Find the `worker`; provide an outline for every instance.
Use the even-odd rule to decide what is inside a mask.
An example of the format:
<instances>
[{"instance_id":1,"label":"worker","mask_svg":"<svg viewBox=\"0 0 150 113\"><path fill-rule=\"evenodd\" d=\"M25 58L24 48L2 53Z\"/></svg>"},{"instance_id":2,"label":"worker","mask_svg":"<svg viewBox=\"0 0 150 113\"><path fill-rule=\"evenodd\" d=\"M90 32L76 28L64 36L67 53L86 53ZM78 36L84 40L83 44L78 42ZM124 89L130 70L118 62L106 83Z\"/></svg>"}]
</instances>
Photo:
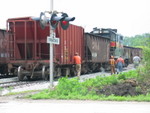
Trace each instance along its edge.
<instances>
[{"instance_id":1,"label":"worker","mask_svg":"<svg viewBox=\"0 0 150 113\"><path fill-rule=\"evenodd\" d=\"M120 56L117 60L116 62L117 66L117 73L118 73L122 72L124 64L125 64L124 61L124 59Z\"/></svg>"},{"instance_id":2,"label":"worker","mask_svg":"<svg viewBox=\"0 0 150 113\"><path fill-rule=\"evenodd\" d=\"M111 55L109 60L111 71L111 75L114 74L115 74L115 60L113 56Z\"/></svg>"},{"instance_id":3,"label":"worker","mask_svg":"<svg viewBox=\"0 0 150 113\"><path fill-rule=\"evenodd\" d=\"M76 52L74 57L73 58L75 66L75 75L79 78L80 78L81 70L81 58L78 53L79 52Z\"/></svg>"},{"instance_id":4,"label":"worker","mask_svg":"<svg viewBox=\"0 0 150 113\"><path fill-rule=\"evenodd\" d=\"M139 56L134 56L133 58L134 68L138 67L141 60Z\"/></svg>"}]
</instances>

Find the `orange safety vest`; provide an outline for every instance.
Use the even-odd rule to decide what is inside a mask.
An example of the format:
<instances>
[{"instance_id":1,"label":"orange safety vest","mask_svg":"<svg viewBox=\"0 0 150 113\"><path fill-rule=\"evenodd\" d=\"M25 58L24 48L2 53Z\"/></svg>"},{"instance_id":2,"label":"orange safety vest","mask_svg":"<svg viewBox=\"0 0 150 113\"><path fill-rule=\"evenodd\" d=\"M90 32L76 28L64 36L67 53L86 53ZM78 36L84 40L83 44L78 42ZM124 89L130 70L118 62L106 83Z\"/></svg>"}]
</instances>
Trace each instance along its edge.
<instances>
[{"instance_id":1,"label":"orange safety vest","mask_svg":"<svg viewBox=\"0 0 150 113\"><path fill-rule=\"evenodd\" d=\"M114 59L110 59L110 63L111 65L115 65L115 60Z\"/></svg>"},{"instance_id":2,"label":"orange safety vest","mask_svg":"<svg viewBox=\"0 0 150 113\"><path fill-rule=\"evenodd\" d=\"M74 56L73 60L74 58L74 63L77 64L81 64L81 57L79 56Z\"/></svg>"}]
</instances>

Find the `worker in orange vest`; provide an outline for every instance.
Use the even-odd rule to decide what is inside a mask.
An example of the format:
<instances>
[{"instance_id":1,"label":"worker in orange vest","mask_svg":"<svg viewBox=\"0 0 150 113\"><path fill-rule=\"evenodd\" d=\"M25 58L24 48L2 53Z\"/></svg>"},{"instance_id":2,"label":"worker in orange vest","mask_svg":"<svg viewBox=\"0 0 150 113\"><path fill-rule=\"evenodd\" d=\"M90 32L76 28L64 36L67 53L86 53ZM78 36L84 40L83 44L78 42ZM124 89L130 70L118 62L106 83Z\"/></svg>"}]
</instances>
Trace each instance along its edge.
<instances>
[{"instance_id":1,"label":"worker in orange vest","mask_svg":"<svg viewBox=\"0 0 150 113\"><path fill-rule=\"evenodd\" d=\"M113 56L111 56L109 60L111 71L111 75L114 74L115 74L115 60Z\"/></svg>"},{"instance_id":2,"label":"worker in orange vest","mask_svg":"<svg viewBox=\"0 0 150 113\"><path fill-rule=\"evenodd\" d=\"M75 66L75 75L79 78L80 78L81 70L81 58L77 52L76 52L74 57L73 58Z\"/></svg>"}]
</instances>

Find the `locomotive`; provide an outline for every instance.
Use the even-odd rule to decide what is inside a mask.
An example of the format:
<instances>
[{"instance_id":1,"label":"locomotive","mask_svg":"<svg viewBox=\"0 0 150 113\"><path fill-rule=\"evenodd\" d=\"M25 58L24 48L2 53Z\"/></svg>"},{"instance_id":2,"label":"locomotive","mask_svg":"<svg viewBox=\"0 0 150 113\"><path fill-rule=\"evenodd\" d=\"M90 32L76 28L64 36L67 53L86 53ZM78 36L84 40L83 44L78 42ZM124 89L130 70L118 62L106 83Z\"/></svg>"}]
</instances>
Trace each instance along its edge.
<instances>
[{"instance_id":1,"label":"locomotive","mask_svg":"<svg viewBox=\"0 0 150 113\"><path fill-rule=\"evenodd\" d=\"M132 63L132 57L135 55L141 55L141 48L135 48L122 45L123 40L123 36L117 33L117 29L102 29L94 28L92 32L86 34L83 27L70 24L68 30L63 30L59 24L55 30L55 34L60 40L60 45L54 45L54 52L53 50L54 58L54 73L54 77L66 76L66 75L70 76L74 75L74 68L72 65L74 64L73 57L76 52L78 52L82 59L82 74L101 71L101 69L108 69L109 65L109 56L112 55L116 58L119 56L123 56L127 64ZM40 26L39 21L32 20L32 17L23 17L21 18L12 18L7 20L7 31L0 31L0 39L1 43L6 45L0 47L0 73L9 75L12 74L17 76L20 81L24 80L24 76L29 79L38 78L42 78L45 80L49 80L49 45L47 42L47 37L51 32L48 24L43 31Z\"/></svg>"}]
</instances>

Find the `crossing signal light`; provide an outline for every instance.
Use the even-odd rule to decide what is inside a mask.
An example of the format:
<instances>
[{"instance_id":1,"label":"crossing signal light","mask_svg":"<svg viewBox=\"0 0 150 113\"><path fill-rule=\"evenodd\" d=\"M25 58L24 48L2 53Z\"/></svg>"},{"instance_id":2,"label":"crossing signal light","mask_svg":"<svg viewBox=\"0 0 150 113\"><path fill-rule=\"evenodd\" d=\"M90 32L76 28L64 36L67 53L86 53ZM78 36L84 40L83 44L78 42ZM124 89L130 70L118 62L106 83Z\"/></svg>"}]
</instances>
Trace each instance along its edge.
<instances>
[{"instance_id":1,"label":"crossing signal light","mask_svg":"<svg viewBox=\"0 0 150 113\"><path fill-rule=\"evenodd\" d=\"M40 18L32 18L32 19L37 21L38 19L40 22L40 26L42 29L46 29L45 28L48 23L50 24L52 29L55 29L60 21L60 24L62 28L62 29L66 30L69 26L69 22L72 21L76 20L75 19L75 17L67 17L69 16L65 13L61 13L63 14L61 16L57 16L57 14L56 13L52 13L51 16L52 17L46 17L45 13L43 12L40 13Z\"/></svg>"},{"instance_id":2,"label":"crossing signal light","mask_svg":"<svg viewBox=\"0 0 150 113\"><path fill-rule=\"evenodd\" d=\"M59 22L60 21L61 21L65 18L61 16L60 17L56 16L58 15L54 13L51 15L50 23L52 28L55 29L57 26Z\"/></svg>"},{"instance_id":3,"label":"crossing signal light","mask_svg":"<svg viewBox=\"0 0 150 113\"><path fill-rule=\"evenodd\" d=\"M48 22L48 20L46 16L45 17L45 13L41 12L40 17L40 25L42 29L45 29L45 27Z\"/></svg>"},{"instance_id":4,"label":"crossing signal light","mask_svg":"<svg viewBox=\"0 0 150 113\"><path fill-rule=\"evenodd\" d=\"M65 30L69 27L69 23L70 21L74 21L75 19L75 17L67 17L69 16L65 13L61 13L63 14L60 16L64 17L63 20L59 21L62 23L60 23L62 28Z\"/></svg>"}]
</instances>

